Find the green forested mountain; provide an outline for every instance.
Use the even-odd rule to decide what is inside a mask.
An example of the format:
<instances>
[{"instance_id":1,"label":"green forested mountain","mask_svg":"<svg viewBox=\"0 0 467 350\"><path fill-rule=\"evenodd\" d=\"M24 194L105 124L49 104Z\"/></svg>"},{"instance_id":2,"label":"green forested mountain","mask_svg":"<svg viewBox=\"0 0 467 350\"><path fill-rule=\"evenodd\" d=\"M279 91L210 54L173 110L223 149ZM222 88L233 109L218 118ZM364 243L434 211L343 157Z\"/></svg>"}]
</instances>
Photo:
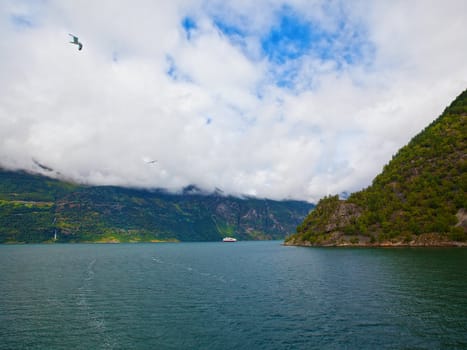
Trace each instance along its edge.
<instances>
[{"instance_id":1,"label":"green forested mountain","mask_svg":"<svg viewBox=\"0 0 467 350\"><path fill-rule=\"evenodd\" d=\"M152 191L106 186L83 186L23 172L13 172L0 169L0 243L15 242L37 242L54 241L54 233L57 232L57 242L113 241L118 242L144 241L218 241L227 235L243 240L272 239L282 239L293 231L313 207L310 203L295 201L278 201L249 198L228 197L217 194L204 195L191 188L183 194L171 194L161 190Z\"/></svg>"},{"instance_id":2,"label":"green forested mountain","mask_svg":"<svg viewBox=\"0 0 467 350\"><path fill-rule=\"evenodd\" d=\"M467 215L466 211L467 165L466 145L467 137L467 89L433 122L401 149L384 168L381 174L376 177L371 186L350 196L347 200L343 201L336 196L330 196L322 199L314 210L297 229L297 234L286 238L286 244L295 245L345 245L349 244L368 245L390 245L394 244L421 245L441 245L467 241Z\"/></svg>"}]
</instances>

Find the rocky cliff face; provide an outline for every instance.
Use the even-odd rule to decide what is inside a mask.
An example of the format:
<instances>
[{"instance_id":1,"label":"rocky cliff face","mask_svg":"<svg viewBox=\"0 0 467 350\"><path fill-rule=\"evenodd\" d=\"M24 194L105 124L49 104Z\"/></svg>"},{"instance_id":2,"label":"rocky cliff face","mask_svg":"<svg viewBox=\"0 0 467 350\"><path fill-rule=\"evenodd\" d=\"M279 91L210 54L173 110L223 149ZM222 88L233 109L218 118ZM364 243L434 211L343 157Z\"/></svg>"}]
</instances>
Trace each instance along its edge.
<instances>
[{"instance_id":1,"label":"rocky cliff face","mask_svg":"<svg viewBox=\"0 0 467 350\"><path fill-rule=\"evenodd\" d=\"M466 210L467 200L467 91L464 91L439 117L398 152L367 189L350 195L348 199L342 201L336 196L322 199L314 210L297 229L297 233L286 240L286 244L297 245L409 245L417 246L436 245L463 245L467 240Z\"/></svg>"},{"instance_id":2,"label":"rocky cliff face","mask_svg":"<svg viewBox=\"0 0 467 350\"><path fill-rule=\"evenodd\" d=\"M330 232L339 231L343 230L346 226L350 224L360 216L362 211L356 204L343 201L339 201L334 212L331 215L328 221L325 226L325 232Z\"/></svg>"},{"instance_id":3,"label":"rocky cliff face","mask_svg":"<svg viewBox=\"0 0 467 350\"><path fill-rule=\"evenodd\" d=\"M465 231L467 231L467 212L464 208L460 208L456 214L457 222L456 227L462 228Z\"/></svg>"}]
</instances>

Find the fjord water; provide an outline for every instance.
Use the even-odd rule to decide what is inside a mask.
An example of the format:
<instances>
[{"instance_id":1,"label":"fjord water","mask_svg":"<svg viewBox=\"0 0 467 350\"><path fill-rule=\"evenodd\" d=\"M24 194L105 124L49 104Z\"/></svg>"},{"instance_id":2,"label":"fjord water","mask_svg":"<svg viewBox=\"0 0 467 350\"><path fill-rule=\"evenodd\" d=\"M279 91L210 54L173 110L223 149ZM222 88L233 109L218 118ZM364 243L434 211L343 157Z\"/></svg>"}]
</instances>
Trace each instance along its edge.
<instances>
[{"instance_id":1,"label":"fjord water","mask_svg":"<svg viewBox=\"0 0 467 350\"><path fill-rule=\"evenodd\" d=\"M286 247L277 242L149 244L74 244L0 246L0 349L386 349L446 349L467 348L467 249L392 249L308 248Z\"/></svg>"}]
</instances>

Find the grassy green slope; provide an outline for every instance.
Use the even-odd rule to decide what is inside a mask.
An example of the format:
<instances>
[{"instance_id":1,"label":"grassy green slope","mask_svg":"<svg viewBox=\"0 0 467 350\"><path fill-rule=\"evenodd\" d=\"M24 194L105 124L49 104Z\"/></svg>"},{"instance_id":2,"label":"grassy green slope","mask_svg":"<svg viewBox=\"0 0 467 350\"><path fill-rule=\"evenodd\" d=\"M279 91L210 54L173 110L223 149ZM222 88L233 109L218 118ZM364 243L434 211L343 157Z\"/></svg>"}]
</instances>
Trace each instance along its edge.
<instances>
[{"instance_id":1,"label":"grassy green slope","mask_svg":"<svg viewBox=\"0 0 467 350\"><path fill-rule=\"evenodd\" d=\"M22 172L18 172L2 171L0 168L0 243L7 242L37 242L49 240L53 234L53 227L54 215L56 207L56 199L76 189L76 185Z\"/></svg>"},{"instance_id":2,"label":"grassy green slope","mask_svg":"<svg viewBox=\"0 0 467 350\"><path fill-rule=\"evenodd\" d=\"M315 209L297 229L297 234L286 239L289 244L363 244L399 243L406 244L437 244L448 241L467 241L467 227L459 220L465 212L466 205L467 169L466 149L467 131L467 91L464 91L441 115L398 152L367 189L353 194L345 201L341 201L336 197L329 197L322 199Z\"/></svg>"},{"instance_id":3,"label":"grassy green slope","mask_svg":"<svg viewBox=\"0 0 467 350\"><path fill-rule=\"evenodd\" d=\"M217 241L226 236L231 235L243 240L252 239L281 239L294 230L295 226L302 221L312 207L310 203L293 201L284 202L249 198L244 199L215 195L187 194L175 195L160 191L151 191L105 186L94 187L77 185L23 172L0 171L0 243L11 242L38 242L51 241L56 229L59 242L110 241L128 242L137 241Z\"/></svg>"}]
</instances>

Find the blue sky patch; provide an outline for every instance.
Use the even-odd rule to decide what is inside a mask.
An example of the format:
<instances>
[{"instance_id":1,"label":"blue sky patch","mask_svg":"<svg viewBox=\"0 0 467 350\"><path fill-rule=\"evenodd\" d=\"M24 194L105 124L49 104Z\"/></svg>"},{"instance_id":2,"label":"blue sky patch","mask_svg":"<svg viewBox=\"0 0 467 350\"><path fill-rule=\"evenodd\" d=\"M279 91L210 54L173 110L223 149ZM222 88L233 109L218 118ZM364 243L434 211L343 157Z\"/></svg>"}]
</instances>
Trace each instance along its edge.
<instances>
[{"instance_id":1,"label":"blue sky patch","mask_svg":"<svg viewBox=\"0 0 467 350\"><path fill-rule=\"evenodd\" d=\"M197 25L195 20L192 18L188 16L186 17L184 17L181 23L182 26L185 31L185 32L187 39L191 39L192 33L193 31L197 29Z\"/></svg>"},{"instance_id":2,"label":"blue sky patch","mask_svg":"<svg viewBox=\"0 0 467 350\"><path fill-rule=\"evenodd\" d=\"M252 34L247 32L249 31L243 27L246 21L242 18L237 18L238 21L234 21L235 23L230 22L232 21L227 21L220 17L212 17L213 25L219 30L222 35L228 39L230 43L238 48L242 51L245 56L253 60L257 59L253 53L249 51L247 45L246 41L247 37L251 36Z\"/></svg>"},{"instance_id":3,"label":"blue sky patch","mask_svg":"<svg viewBox=\"0 0 467 350\"><path fill-rule=\"evenodd\" d=\"M274 78L277 86L282 88L293 89L295 86L295 80L297 77L297 68L295 67L290 67L290 68L283 70L278 70L273 73Z\"/></svg>"},{"instance_id":4,"label":"blue sky patch","mask_svg":"<svg viewBox=\"0 0 467 350\"><path fill-rule=\"evenodd\" d=\"M168 67L166 70L166 74L174 80L178 79L177 78L177 68L174 60L172 56L168 55L166 57L166 61L168 65Z\"/></svg>"},{"instance_id":5,"label":"blue sky patch","mask_svg":"<svg viewBox=\"0 0 467 350\"><path fill-rule=\"evenodd\" d=\"M261 46L265 55L272 61L280 64L290 59L295 59L307 53L311 47L313 42L317 40L324 34L320 32L309 23L303 20L296 14L290 10L286 10L281 15L277 25L273 27L269 33L261 39Z\"/></svg>"},{"instance_id":6,"label":"blue sky patch","mask_svg":"<svg viewBox=\"0 0 467 350\"><path fill-rule=\"evenodd\" d=\"M290 89L295 89L295 85L301 66L301 58L307 56L325 62L332 62L338 71L344 69L350 65L366 65L371 63L375 53L374 45L370 42L364 26L358 23L353 22L347 17L342 14L332 31L321 26L319 22L314 22L307 19L290 7L284 7L278 14L275 22L270 29L260 40L263 56L267 58L271 64L270 73L277 86ZM305 88L311 88L311 84Z\"/></svg>"},{"instance_id":7,"label":"blue sky patch","mask_svg":"<svg viewBox=\"0 0 467 350\"><path fill-rule=\"evenodd\" d=\"M307 20L301 16L289 7L285 7L279 14L276 23L266 35L261 38L261 45L264 55L272 62L276 64L283 64L291 60L296 60L303 56L308 55L318 58L324 61L331 60L335 61L338 65L345 64L356 64L363 60L374 52L363 27L351 22L345 17L340 18L336 30L332 31L326 30L316 23Z\"/></svg>"},{"instance_id":8,"label":"blue sky patch","mask_svg":"<svg viewBox=\"0 0 467 350\"><path fill-rule=\"evenodd\" d=\"M233 36L237 36L244 37L245 35L244 31L240 28L239 27L221 20L220 18L214 18L213 22L216 27L225 35L230 37Z\"/></svg>"},{"instance_id":9,"label":"blue sky patch","mask_svg":"<svg viewBox=\"0 0 467 350\"><path fill-rule=\"evenodd\" d=\"M166 55L166 59L167 67L165 73L166 71L167 76L171 78L174 81L192 82L192 78L185 72L182 71L177 65L174 58L170 55Z\"/></svg>"}]
</instances>

